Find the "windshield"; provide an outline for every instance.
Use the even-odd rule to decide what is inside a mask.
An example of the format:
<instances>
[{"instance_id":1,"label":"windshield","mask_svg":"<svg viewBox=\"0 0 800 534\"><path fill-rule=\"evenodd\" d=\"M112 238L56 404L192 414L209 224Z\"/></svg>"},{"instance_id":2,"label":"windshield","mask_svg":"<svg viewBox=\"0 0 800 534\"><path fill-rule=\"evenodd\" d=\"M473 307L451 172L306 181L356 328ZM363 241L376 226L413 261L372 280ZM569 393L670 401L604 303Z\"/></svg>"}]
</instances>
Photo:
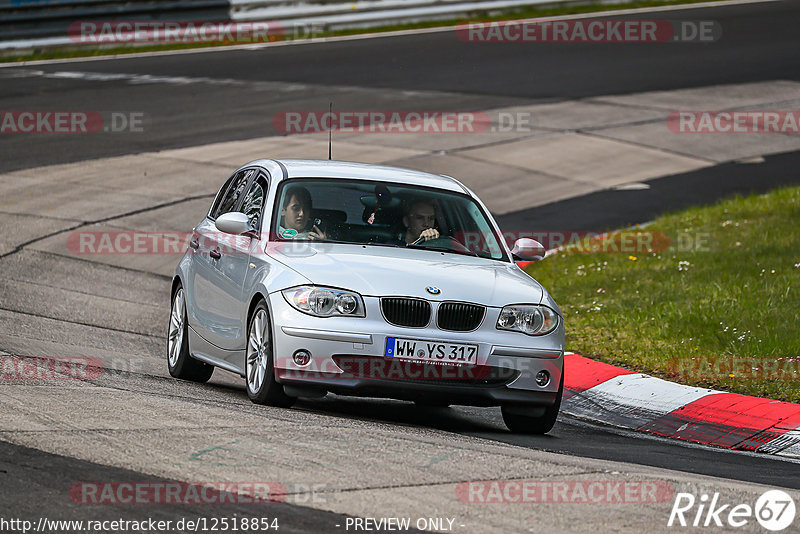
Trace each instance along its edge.
<instances>
[{"instance_id":1,"label":"windshield","mask_svg":"<svg viewBox=\"0 0 800 534\"><path fill-rule=\"evenodd\" d=\"M323 241L396 247L421 248L500 260L507 260L499 238L480 206L467 195L436 189L388 183L337 179L297 179L282 183L278 192L273 221L272 230L279 240Z\"/></svg>"}]
</instances>

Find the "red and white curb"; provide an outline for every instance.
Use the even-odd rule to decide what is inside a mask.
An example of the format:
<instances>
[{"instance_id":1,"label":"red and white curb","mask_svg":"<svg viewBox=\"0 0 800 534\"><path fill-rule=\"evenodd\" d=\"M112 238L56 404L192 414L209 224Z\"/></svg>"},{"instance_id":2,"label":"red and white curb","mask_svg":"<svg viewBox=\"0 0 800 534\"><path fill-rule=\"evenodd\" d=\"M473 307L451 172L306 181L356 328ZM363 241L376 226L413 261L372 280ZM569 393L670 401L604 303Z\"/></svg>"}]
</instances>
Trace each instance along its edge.
<instances>
[{"instance_id":1,"label":"red and white curb","mask_svg":"<svg viewBox=\"0 0 800 534\"><path fill-rule=\"evenodd\" d=\"M738 450L742 450L800 458L800 404L791 403L682 385L592 360L573 353L566 353L564 395L561 410L570 415L620 427L688 441Z\"/></svg>"}]
</instances>

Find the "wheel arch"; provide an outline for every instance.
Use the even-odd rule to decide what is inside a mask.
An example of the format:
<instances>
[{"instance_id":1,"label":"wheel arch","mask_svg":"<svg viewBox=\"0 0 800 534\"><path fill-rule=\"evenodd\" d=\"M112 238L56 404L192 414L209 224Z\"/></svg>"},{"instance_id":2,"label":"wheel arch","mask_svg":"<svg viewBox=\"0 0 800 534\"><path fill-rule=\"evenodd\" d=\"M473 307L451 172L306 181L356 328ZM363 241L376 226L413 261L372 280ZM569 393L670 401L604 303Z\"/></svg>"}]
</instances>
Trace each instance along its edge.
<instances>
[{"instance_id":1,"label":"wheel arch","mask_svg":"<svg viewBox=\"0 0 800 534\"><path fill-rule=\"evenodd\" d=\"M277 326L274 316L271 303L269 298L269 294L263 286L256 289L256 290L250 298L247 310L246 321L246 340L249 335L249 325L254 311L259 302L263 301L265 305L270 325L271 337L271 343L273 354L276 352L276 345L275 345Z\"/></svg>"},{"instance_id":2,"label":"wheel arch","mask_svg":"<svg viewBox=\"0 0 800 534\"><path fill-rule=\"evenodd\" d=\"M253 313L258 303L263 300L264 301L270 316L270 322L272 322L272 318L271 307L267 298L262 290L258 289L251 297L249 302L248 307L246 318L246 324L249 325Z\"/></svg>"},{"instance_id":3,"label":"wheel arch","mask_svg":"<svg viewBox=\"0 0 800 534\"><path fill-rule=\"evenodd\" d=\"M173 278L171 287L170 298L174 297L175 294L179 285L185 289L185 285L184 285L180 275L175 275Z\"/></svg>"}]
</instances>

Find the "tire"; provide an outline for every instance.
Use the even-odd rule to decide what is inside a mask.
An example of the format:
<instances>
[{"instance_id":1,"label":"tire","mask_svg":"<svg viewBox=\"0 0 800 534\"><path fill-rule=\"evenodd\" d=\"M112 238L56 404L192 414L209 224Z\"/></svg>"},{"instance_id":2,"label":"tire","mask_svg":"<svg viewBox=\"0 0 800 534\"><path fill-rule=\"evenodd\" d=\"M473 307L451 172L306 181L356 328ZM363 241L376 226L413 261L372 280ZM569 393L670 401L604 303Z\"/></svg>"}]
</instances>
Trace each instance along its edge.
<instances>
[{"instance_id":1,"label":"tire","mask_svg":"<svg viewBox=\"0 0 800 534\"><path fill-rule=\"evenodd\" d=\"M172 297L170 318L168 328L166 348L167 361L170 375L177 378L202 383L208 382L214 371L214 366L202 362L191 357L188 344L188 326L184 290L180 284Z\"/></svg>"},{"instance_id":2,"label":"tire","mask_svg":"<svg viewBox=\"0 0 800 534\"><path fill-rule=\"evenodd\" d=\"M281 407L289 407L296 401L296 397L286 395L281 384L276 381L275 377L274 368L271 324L267 307L262 299L254 309L248 322L248 328L245 370L246 387L248 396L253 403Z\"/></svg>"},{"instance_id":3,"label":"tire","mask_svg":"<svg viewBox=\"0 0 800 534\"><path fill-rule=\"evenodd\" d=\"M551 406L547 407L543 415L536 417L521 415L517 413L512 413L505 405L501 408L503 419L506 425L511 432L522 434L545 434L552 429L557 419L563 395L564 375L563 377L563 369L555 403Z\"/></svg>"}]
</instances>

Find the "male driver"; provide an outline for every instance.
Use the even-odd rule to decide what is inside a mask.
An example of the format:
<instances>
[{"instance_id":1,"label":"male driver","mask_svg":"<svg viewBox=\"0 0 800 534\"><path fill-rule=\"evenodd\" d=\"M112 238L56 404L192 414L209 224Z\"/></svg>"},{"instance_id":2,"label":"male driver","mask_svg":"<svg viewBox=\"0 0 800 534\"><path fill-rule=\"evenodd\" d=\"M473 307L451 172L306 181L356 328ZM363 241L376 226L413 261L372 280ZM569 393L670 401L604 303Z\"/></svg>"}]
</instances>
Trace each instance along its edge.
<instances>
[{"instance_id":1,"label":"male driver","mask_svg":"<svg viewBox=\"0 0 800 534\"><path fill-rule=\"evenodd\" d=\"M404 243L409 244L436 239L440 236L439 231L433 228L436 223L436 210L435 205L432 201L426 200L418 200L408 203L403 219L403 223L407 229L404 238Z\"/></svg>"},{"instance_id":2,"label":"male driver","mask_svg":"<svg viewBox=\"0 0 800 534\"><path fill-rule=\"evenodd\" d=\"M281 214L281 219L282 223L279 225L278 234L285 239L326 239L326 235L315 225L311 225L312 199L308 190L301 186L291 186L285 193Z\"/></svg>"}]
</instances>

